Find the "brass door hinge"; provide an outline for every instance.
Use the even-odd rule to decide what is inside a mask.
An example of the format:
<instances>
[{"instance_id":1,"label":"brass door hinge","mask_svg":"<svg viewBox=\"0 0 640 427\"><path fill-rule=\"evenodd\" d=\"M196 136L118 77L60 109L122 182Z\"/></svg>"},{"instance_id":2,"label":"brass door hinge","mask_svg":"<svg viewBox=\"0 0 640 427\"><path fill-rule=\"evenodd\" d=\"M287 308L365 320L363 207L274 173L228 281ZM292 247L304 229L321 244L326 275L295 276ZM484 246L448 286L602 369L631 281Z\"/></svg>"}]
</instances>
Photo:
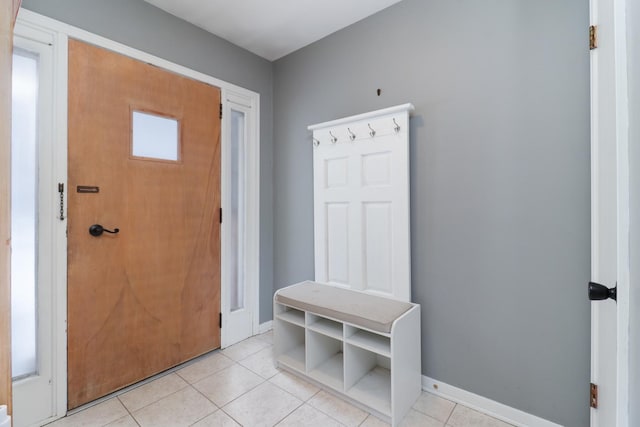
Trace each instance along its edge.
<instances>
[{"instance_id":1,"label":"brass door hinge","mask_svg":"<svg viewBox=\"0 0 640 427\"><path fill-rule=\"evenodd\" d=\"M590 50L596 49L598 47L597 38L597 26L593 25L592 24L589 28L589 46Z\"/></svg>"},{"instance_id":2,"label":"brass door hinge","mask_svg":"<svg viewBox=\"0 0 640 427\"><path fill-rule=\"evenodd\" d=\"M223 105L221 102L219 105L219 118L222 119L223 117Z\"/></svg>"},{"instance_id":3,"label":"brass door hinge","mask_svg":"<svg viewBox=\"0 0 640 427\"><path fill-rule=\"evenodd\" d=\"M592 383L590 385L590 407L596 409L598 408L598 387L596 384Z\"/></svg>"}]
</instances>

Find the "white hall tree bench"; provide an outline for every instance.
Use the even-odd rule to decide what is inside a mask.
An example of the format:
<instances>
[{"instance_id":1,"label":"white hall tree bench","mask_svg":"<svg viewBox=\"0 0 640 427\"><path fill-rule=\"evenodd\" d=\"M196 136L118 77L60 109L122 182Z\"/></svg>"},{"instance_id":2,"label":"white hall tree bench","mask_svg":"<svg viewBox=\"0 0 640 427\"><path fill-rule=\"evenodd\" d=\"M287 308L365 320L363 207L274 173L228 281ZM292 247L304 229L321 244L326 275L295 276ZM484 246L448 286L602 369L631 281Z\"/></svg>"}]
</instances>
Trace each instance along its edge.
<instances>
[{"instance_id":1,"label":"white hall tree bench","mask_svg":"<svg viewBox=\"0 0 640 427\"><path fill-rule=\"evenodd\" d=\"M315 281L307 281L279 289L274 296L274 358L277 365L307 379L371 412L397 427L421 393L421 353L420 306L411 302L409 206L409 114L414 109L410 103L394 107L309 126L313 133Z\"/></svg>"},{"instance_id":2,"label":"white hall tree bench","mask_svg":"<svg viewBox=\"0 0 640 427\"><path fill-rule=\"evenodd\" d=\"M304 282L276 291L274 303L274 343L275 359L279 367L305 377L326 389L343 396L396 427L421 394L420 305L313 282Z\"/></svg>"}]
</instances>

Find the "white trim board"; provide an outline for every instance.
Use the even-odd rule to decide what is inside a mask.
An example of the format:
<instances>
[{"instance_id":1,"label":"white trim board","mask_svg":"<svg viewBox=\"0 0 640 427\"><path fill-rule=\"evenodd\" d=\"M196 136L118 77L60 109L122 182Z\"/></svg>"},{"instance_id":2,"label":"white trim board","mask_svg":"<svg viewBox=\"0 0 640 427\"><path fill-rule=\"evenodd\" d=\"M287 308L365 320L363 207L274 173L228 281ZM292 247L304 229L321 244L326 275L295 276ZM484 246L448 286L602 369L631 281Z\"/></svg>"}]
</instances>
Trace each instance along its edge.
<instances>
[{"instance_id":1,"label":"white trim board","mask_svg":"<svg viewBox=\"0 0 640 427\"><path fill-rule=\"evenodd\" d=\"M422 375L422 387L424 391L473 409L500 420L519 427L561 427L561 425L552 422L536 416L465 390L450 385Z\"/></svg>"},{"instance_id":2,"label":"white trim board","mask_svg":"<svg viewBox=\"0 0 640 427\"><path fill-rule=\"evenodd\" d=\"M616 121L617 205L617 252L618 256L617 265L617 324L617 391L616 421L619 426L629 426L629 415L630 409L629 392L630 352L629 346L630 308L630 204L629 157L629 113L627 63L627 26L626 9L628 0L614 0L615 64Z\"/></svg>"},{"instance_id":3,"label":"white trim board","mask_svg":"<svg viewBox=\"0 0 640 427\"><path fill-rule=\"evenodd\" d=\"M230 286L221 286L221 303L222 323L221 348L225 348L253 335L259 334L259 280L260 270L259 247L260 237L259 233L260 211L260 141L259 128L260 112L258 95L252 96L231 89L224 92L223 105L223 117L221 125L222 139L222 204L223 210L231 211L231 129L229 121L232 115L232 110L240 111L245 114L246 133L244 150L241 150L245 164L243 175L244 188L241 193L244 206L244 216L243 220L244 232L239 245L244 271L244 284L245 288L243 309L231 312L230 303ZM221 256L222 266L222 283L230 283L229 275L233 266L223 249ZM232 239L231 222L222 221L222 247L229 247L233 245Z\"/></svg>"},{"instance_id":4,"label":"white trim board","mask_svg":"<svg viewBox=\"0 0 640 427\"><path fill-rule=\"evenodd\" d=\"M273 321L272 320L259 324L258 334L262 334L270 331L271 330L272 330Z\"/></svg>"}]
</instances>

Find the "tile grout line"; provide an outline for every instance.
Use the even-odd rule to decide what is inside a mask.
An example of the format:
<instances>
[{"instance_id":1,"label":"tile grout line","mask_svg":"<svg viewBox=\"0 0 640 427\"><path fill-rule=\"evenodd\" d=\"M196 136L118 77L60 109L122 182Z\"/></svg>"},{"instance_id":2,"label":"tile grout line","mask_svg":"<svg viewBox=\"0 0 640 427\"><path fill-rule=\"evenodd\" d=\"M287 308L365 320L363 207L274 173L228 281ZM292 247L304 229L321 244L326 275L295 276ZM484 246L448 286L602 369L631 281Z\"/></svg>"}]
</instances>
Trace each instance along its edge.
<instances>
[{"instance_id":1,"label":"tile grout line","mask_svg":"<svg viewBox=\"0 0 640 427\"><path fill-rule=\"evenodd\" d=\"M240 361L236 362L237 363L250 371L255 374L263 378L268 381L269 380L274 377L279 373L283 371L276 367L277 372L273 375L267 378L266 378L258 372L257 372L250 367L240 362L245 361L251 357L256 355L261 352L268 349L268 347L265 347L257 352L245 358ZM269 347L274 347L270 345ZM272 352L273 348L271 348Z\"/></svg>"},{"instance_id":2,"label":"tile grout line","mask_svg":"<svg viewBox=\"0 0 640 427\"><path fill-rule=\"evenodd\" d=\"M240 364L236 361L222 354L222 356L228 359L233 363L230 365L215 371L203 377L198 379L192 383L177 372L175 373L189 385L193 385L221 372L232 367L232 366L236 364ZM205 360L207 359L202 359Z\"/></svg>"},{"instance_id":3,"label":"tile grout line","mask_svg":"<svg viewBox=\"0 0 640 427\"><path fill-rule=\"evenodd\" d=\"M340 424L344 425L341 421L337 419L330 414L326 413L326 412L310 403L309 404L310 406L322 413L328 416L333 420L339 423ZM367 415L362 422L364 422L371 413L355 406L345 400L343 400L343 402L353 407L366 413ZM321 388L316 394L316 395L323 391L330 396L340 399L340 398L336 396ZM311 399L310 397L309 402Z\"/></svg>"},{"instance_id":4,"label":"tile grout line","mask_svg":"<svg viewBox=\"0 0 640 427\"><path fill-rule=\"evenodd\" d=\"M235 422L240 426L242 426L242 424L230 414L222 408L220 408L220 412L221 411Z\"/></svg>"},{"instance_id":5,"label":"tile grout line","mask_svg":"<svg viewBox=\"0 0 640 427\"><path fill-rule=\"evenodd\" d=\"M305 402L300 399L297 399L301 401L300 405L299 405L292 410L276 422L273 425L273 427L282 422L294 412L296 411L303 406L304 406Z\"/></svg>"},{"instance_id":6,"label":"tile grout line","mask_svg":"<svg viewBox=\"0 0 640 427\"><path fill-rule=\"evenodd\" d=\"M233 360L237 363L253 355L267 347L273 345L267 343L263 340L259 339L255 336L247 339L248 340L254 339L254 341L257 340L265 344L265 346L260 348L257 350L246 355L240 359L237 360L225 355L223 351L227 351L236 345L240 344L245 342L246 341L242 341L226 348L222 350L220 350L222 354L223 354L227 357Z\"/></svg>"},{"instance_id":7,"label":"tile grout line","mask_svg":"<svg viewBox=\"0 0 640 427\"><path fill-rule=\"evenodd\" d=\"M122 401L120 398L119 394L116 398L125 409L131 418L132 420L133 418L134 423L140 427L140 424L133 414L129 409Z\"/></svg>"},{"instance_id":8,"label":"tile grout line","mask_svg":"<svg viewBox=\"0 0 640 427\"><path fill-rule=\"evenodd\" d=\"M459 404L454 402L455 404L446 420L445 419L444 426L446 427L454 412L458 405Z\"/></svg>"},{"instance_id":9,"label":"tile grout line","mask_svg":"<svg viewBox=\"0 0 640 427\"><path fill-rule=\"evenodd\" d=\"M275 378L278 375L275 375L268 380L267 380L269 383L297 398L301 400L298 396L295 396L291 391L287 390L275 383L271 382L271 379ZM303 400L304 403L307 403L321 391L322 391L322 389L317 387L312 384L308 383L307 383L319 389L311 395L307 400ZM281 371L278 373L283 373L287 371ZM299 380L302 381L304 380Z\"/></svg>"},{"instance_id":10,"label":"tile grout line","mask_svg":"<svg viewBox=\"0 0 640 427\"><path fill-rule=\"evenodd\" d=\"M190 384L190 387L193 388L193 389L207 400L213 404L216 409L212 412L208 414L207 414L193 422L193 423L189 424L189 426L192 426L221 410L222 409L218 405L213 402L206 396L197 389Z\"/></svg>"},{"instance_id":11,"label":"tile grout line","mask_svg":"<svg viewBox=\"0 0 640 427\"><path fill-rule=\"evenodd\" d=\"M115 396L122 404L129 413L130 413L135 420L135 417L132 412L137 412L154 404L160 401L176 394L191 386L188 382L184 386L168 394L157 399L156 400L138 408L135 411L131 412L124 403L120 399L121 395ZM148 383L146 384L151 384L152 382Z\"/></svg>"},{"instance_id":12,"label":"tile grout line","mask_svg":"<svg viewBox=\"0 0 640 427\"><path fill-rule=\"evenodd\" d=\"M219 411L223 412L231 418L237 423L240 424L230 415L225 412L222 408L222 406L219 406L198 389L193 386L193 384L189 384L195 391L201 395L215 406L217 409L211 413L210 413L195 421L195 422L189 425L192 426L206 418L210 416Z\"/></svg>"},{"instance_id":13,"label":"tile grout line","mask_svg":"<svg viewBox=\"0 0 640 427\"><path fill-rule=\"evenodd\" d=\"M263 378L259 376L258 377L263 381L252 387L238 396L227 402L223 405L218 407L221 409L245 395L268 381ZM218 406L215 402L211 402L215 404L214 405Z\"/></svg>"},{"instance_id":14,"label":"tile grout line","mask_svg":"<svg viewBox=\"0 0 640 427\"><path fill-rule=\"evenodd\" d=\"M292 394L273 383L270 382L269 379L265 379L261 377L264 381L230 401L220 408L222 411L230 417L241 426L243 425L223 408L227 406L236 400L239 399L260 386L267 383L274 386L291 395L295 398L301 401L301 404L297 406L297 407L275 423L274 426L281 422L292 413L306 403L306 402L298 398Z\"/></svg>"},{"instance_id":15,"label":"tile grout line","mask_svg":"<svg viewBox=\"0 0 640 427\"><path fill-rule=\"evenodd\" d=\"M219 410L222 409L222 406L220 406L214 402L207 396L198 389L191 384L189 386L194 389L197 393L204 397L204 398L210 402L218 409L215 410ZM209 414L203 417L204 418L212 414ZM200 420L196 421L197 422Z\"/></svg>"}]
</instances>

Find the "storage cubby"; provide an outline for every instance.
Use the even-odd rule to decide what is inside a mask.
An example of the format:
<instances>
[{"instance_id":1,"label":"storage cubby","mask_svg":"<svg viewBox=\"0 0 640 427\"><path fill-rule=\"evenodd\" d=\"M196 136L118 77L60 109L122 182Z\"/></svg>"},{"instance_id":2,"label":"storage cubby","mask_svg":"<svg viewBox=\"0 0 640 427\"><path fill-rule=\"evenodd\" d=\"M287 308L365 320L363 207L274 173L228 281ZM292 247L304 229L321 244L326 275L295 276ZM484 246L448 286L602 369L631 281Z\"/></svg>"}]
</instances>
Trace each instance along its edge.
<instances>
[{"instance_id":1,"label":"storage cubby","mask_svg":"<svg viewBox=\"0 0 640 427\"><path fill-rule=\"evenodd\" d=\"M276 318L287 322L301 326L305 326L305 312L291 307L285 306L279 306L277 314L275 312Z\"/></svg>"},{"instance_id":2,"label":"storage cubby","mask_svg":"<svg viewBox=\"0 0 640 427\"><path fill-rule=\"evenodd\" d=\"M325 317L315 315L308 313L307 316L308 321L307 324L309 329L316 332L320 333L339 340L343 340L343 324L339 322L329 319Z\"/></svg>"},{"instance_id":3,"label":"storage cubby","mask_svg":"<svg viewBox=\"0 0 640 427\"><path fill-rule=\"evenodd\" d=\"M349 343L364 349L372 351L387 357L391 357L391 339L389 334L382 334L373 332L357 327L347 325L345 328L345 335Z\"/></svg>"},{"instance_id":4,"label":"storage cubby","mask_svg":"<svg viewBox=\"0 0 640 427\"><path fill-rule=\"evenodd\" d=\"M308 340L306 362L308 375L318 381L336 390L343 391L343 375L344 371L343 356L343 341L309 330L306 335Z\"/></svg>"},{"instance_id":5,"label":"storage cubby","mask_svg":"<svg viewBox=\"0 0 640 427\"><path fill-rule=\"evenodd\" d=\"M288 367L304 373L305 371L305 331L304 327L284 320L280 317L276 317L274 331L274 341L275 357L279 362Z\"/></svg>"},{"instance_id":6,"label":"storage cubby","mask_svg":"<svg viewBox=\"0 0 640 427\"><path fill-rule=\"evenodd\" d=\"M386 415L391 416L391 367L390 358L350 344L346 344L345 359L346 368L345 371L345 388L347 395L358 401L359 401L370 407L374 408Z\"/></svg>"}]
</instances>

